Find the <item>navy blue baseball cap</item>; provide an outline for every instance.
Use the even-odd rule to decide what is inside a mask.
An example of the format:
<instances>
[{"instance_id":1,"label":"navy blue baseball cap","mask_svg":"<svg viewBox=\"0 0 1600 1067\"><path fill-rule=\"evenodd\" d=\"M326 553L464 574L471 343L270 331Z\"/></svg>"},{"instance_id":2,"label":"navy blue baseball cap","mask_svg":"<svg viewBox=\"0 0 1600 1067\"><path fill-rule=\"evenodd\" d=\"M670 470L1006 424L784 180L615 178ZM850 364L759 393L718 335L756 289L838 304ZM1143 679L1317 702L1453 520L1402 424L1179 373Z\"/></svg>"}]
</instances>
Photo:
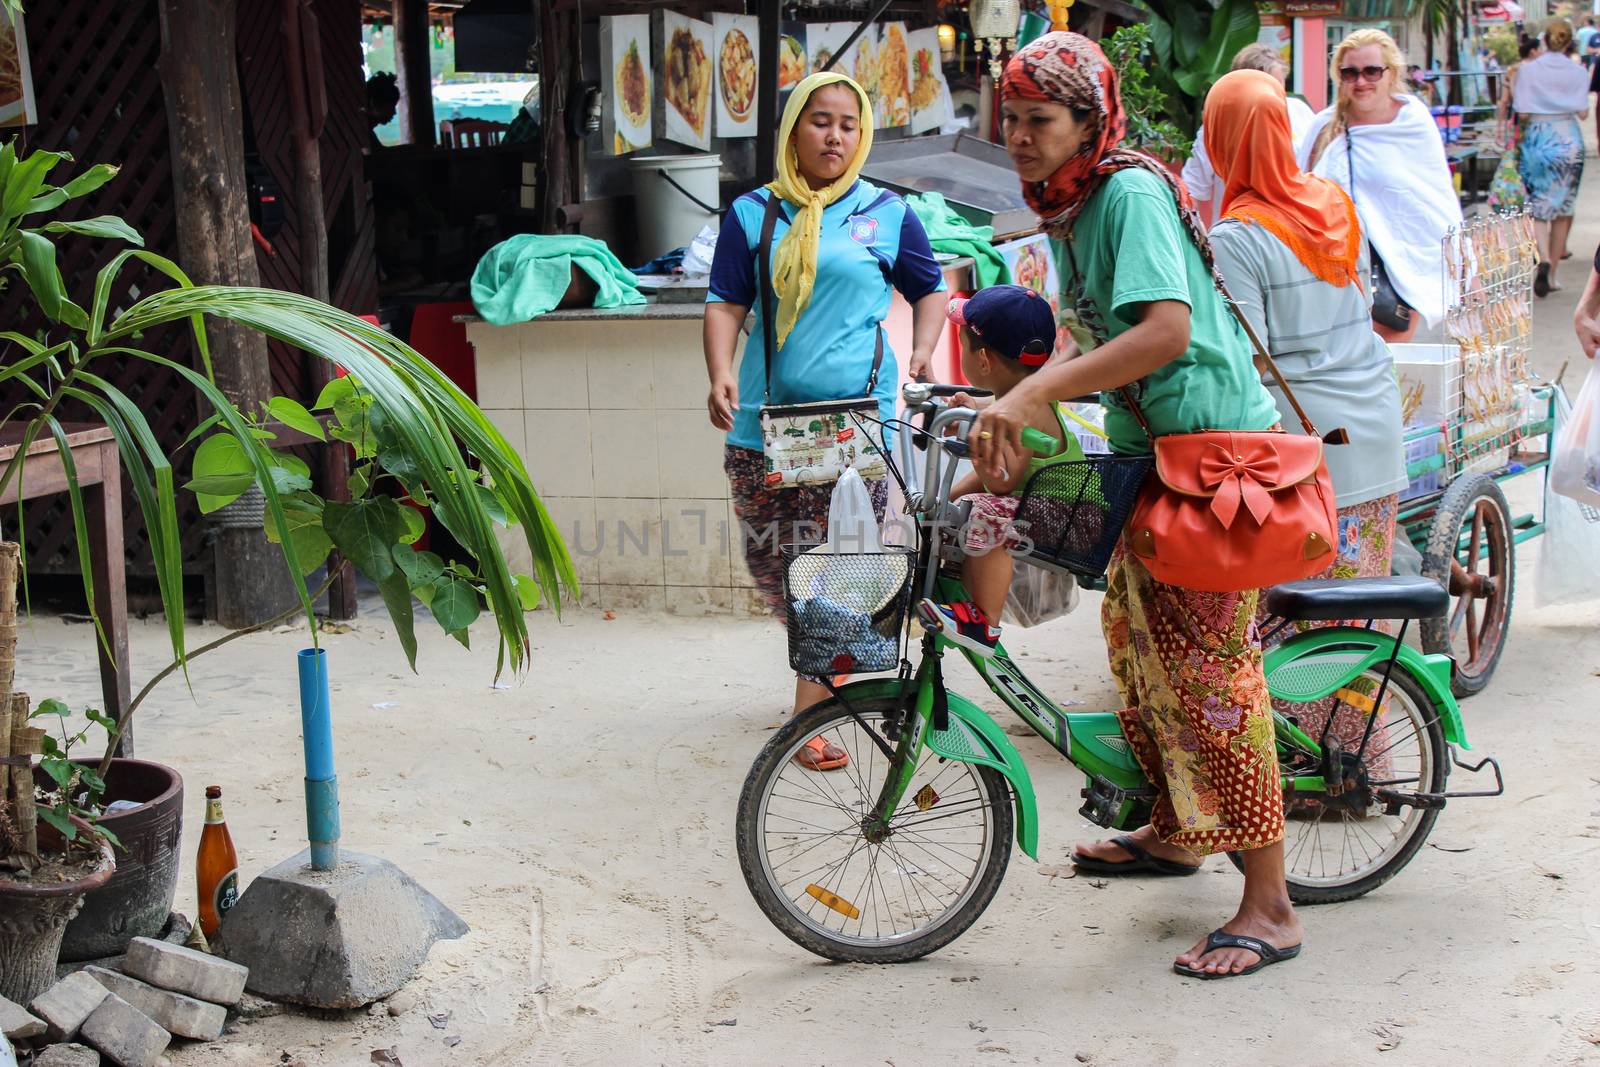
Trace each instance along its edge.
<instances>
[{"instance_id":1,"label":"navy blue baseball cap","mask_svg":"<svg viewBox=\"0 0 1600 1067\"><path fill-rule=\"evenodd\" d=\"M945 311L950 322L970 328L986 347L1030 369L1042 366L1052 355L1056 333L1055 317L1048 301L1031 289L1016 284L1001 284L980 290L971 297L952 299Z\"/></svg>"}]
</instances>

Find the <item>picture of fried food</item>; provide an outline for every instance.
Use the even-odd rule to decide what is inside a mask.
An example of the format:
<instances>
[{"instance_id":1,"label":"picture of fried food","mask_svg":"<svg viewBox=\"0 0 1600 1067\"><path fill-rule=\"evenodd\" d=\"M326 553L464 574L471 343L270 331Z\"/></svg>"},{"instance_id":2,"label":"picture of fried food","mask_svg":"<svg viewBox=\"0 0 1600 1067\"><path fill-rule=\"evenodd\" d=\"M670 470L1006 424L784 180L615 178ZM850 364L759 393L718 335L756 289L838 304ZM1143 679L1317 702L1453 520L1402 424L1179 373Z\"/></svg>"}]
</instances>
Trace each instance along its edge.
<instances>
[{"instance_id":1,"label":"picture of fried food","mask_svg":"<svg viewBox=\"0 0 1600 1067\"><path fill-rule=\"evenodd\" d=\"M641 58L637 41L630 41L622 61L618 66L615 74L617 99L621 113L628 125L637 128L648 128L650 113L650 100L649 79Z\"/></svg>"},{"instance_id":2,"label":"picture of fried food","mask_svg":"<svg viewBox=\"0 0 1600 1067\"><path fill-rule=\"evenodd\" d=\"M14 29L8 23L5 15L0 15L0 107L15 105L21 101L24 94L22 81L20 61Z\"/></svg>"},{"instance_id":3,"label":"picture of fried food","mask_svg":"<svg viewBox=\"0 0 1600 1067\"><path fill-rule=\"evenodd\" d=\"M689 28L677 28L673 33L667 48L666 65L666 97L697 136L704 136L709 102L712 68L701 40Z\"/></svg>"},{"instance_id":4,"label":"picture of fried food","mask_svg":"<svg viewBox=\"0 0 1600 1067\"><path fill-rule=\"evenodd\" d=\"M779 89L782 90L798 83L806 77L807 71L805 50L799 40L792 36L785 36L780 39L779 58Z\"/></svg>"},{"instance_id":5,"label":"picture of fried food","mask_svg":"<svg viewBox=\"0 0 1600 1067\"><path fill-rule=\"evenodd\" d=\"M899 24L891 23L886 27L883 41L878 53L878 94L882 101L886 126L906 125L910 120L909 89L907 82L909 65L907 43L903 29Z\"/></svg>"},{"instance_id":6,"label":"picture of fried food","mask_svg":"<svg viewBox=\"0 0 1600 1067\"><path fill-rule=\"evenodd\" d=\"M940 96L940 86L938 60L933 50L921 47L914 55L912 64L913 78L910 94L910 105L913 111L920 112L935 106Z\"/></svg>"},{"instance_id":7,"label":"picture of fried food","mask_svg":"<svg viewBox=\"0 0 1600 1067\"><path fill-rule=\"evenodd\" d=\"M736 119L742 120L750 114L756 92L756 62L751 44L746 34L737 29L730 29L724 37L719 58L720 90L723 103L729 114Z\"/></svg>"}]
</instances>

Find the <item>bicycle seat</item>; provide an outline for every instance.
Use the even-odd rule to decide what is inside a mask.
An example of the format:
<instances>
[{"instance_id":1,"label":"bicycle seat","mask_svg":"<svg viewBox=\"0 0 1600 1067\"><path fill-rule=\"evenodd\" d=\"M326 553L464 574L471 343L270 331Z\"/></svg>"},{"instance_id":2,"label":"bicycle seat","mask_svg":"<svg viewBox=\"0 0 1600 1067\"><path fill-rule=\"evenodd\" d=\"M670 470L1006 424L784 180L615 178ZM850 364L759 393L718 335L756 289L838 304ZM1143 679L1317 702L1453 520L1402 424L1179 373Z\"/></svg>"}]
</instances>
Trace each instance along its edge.
<instances>
[{"instance_id":1,"label":"bicycle seat","mask_svg":"<svg viewBox=\"0 0 1600 1067\"><path fill-rule=\"evenodd\" d=\"M1446 589L1433 579L1419 576L1393 576L1344 579L1313 579L1280 584L1266 591L1266 608L1270 614L1292 621L1330 621L1368 619L1420 619L1442 617L1448 609L1449 597Z\"/></svg>"}]
</instances>

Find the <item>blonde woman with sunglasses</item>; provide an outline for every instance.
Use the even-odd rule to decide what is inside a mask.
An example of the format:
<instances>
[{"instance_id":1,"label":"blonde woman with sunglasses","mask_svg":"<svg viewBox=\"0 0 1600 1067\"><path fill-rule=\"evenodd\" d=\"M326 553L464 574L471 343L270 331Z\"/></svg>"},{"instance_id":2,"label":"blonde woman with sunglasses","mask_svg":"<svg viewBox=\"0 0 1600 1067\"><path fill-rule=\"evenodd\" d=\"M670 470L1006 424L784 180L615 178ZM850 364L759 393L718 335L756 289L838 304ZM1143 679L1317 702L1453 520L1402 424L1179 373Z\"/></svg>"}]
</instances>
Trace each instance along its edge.
<instances>
[{"instance_id":1,"label":"blonde woman with sunglasses","mask_svg":"<svg viewBox=\"0 0 1600 1067\"><path fill-rule=\"evenodd\" d=\"M1374 329L1388 341L1410 341L1422 325L1436 326L1444 316L1441 242L1446 230L1461 223L1462 215L1440 135L1428 106L1405 90L1405 59L1393 39L1381 31L1365 28L1349 35L1335 49L1332 66L1339 84L1336 103L1318 115L1304 143L1304 170L1338 183L1354 200L1373 261L1366 291L1373 300Z\"/></svg>"}]
</instances>

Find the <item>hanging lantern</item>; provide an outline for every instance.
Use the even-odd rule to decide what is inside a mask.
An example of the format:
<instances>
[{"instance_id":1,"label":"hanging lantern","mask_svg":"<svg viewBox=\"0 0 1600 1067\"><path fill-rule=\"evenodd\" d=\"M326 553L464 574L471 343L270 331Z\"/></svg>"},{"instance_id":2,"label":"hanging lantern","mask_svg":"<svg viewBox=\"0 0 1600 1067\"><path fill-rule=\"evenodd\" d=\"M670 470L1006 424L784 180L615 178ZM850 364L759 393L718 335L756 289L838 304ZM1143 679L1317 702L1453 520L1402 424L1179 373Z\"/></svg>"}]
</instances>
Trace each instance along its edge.
<instances>
[{"instance_id":1,"label":"hanging lantern","mask_svg":"<svg viewBox=\"0 0 1600 1067\"><path fill-rule=\"evenodd\" d=\"M1020 0L972 0L968 12L977 55L981 57L986 48L990 56L989 62L991 77L998 82L1001 77L1004 51L1014 47L1021 16Z\"/></svg>"}]
</instances>

